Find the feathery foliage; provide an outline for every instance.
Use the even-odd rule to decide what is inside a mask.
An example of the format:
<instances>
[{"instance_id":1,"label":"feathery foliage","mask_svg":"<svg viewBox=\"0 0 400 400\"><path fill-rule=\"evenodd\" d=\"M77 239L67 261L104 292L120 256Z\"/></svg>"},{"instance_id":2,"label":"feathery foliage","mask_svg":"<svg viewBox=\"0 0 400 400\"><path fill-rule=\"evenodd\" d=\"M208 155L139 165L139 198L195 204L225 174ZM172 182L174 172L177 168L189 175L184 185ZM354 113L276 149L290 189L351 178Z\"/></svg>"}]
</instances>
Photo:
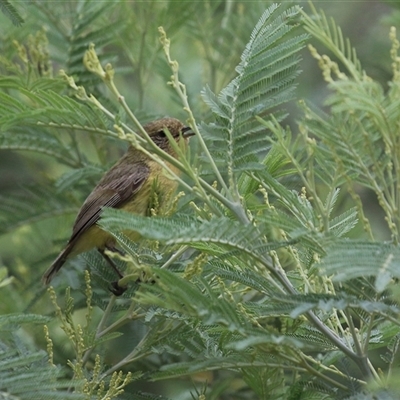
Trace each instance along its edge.
<instances>
[{"instance_id":1,"label":"feathery foliage","mask_svg":"<svg viewBox=\"0 0 400 400\"><path fill-rule=\"evenodd\" d=\"M1 0L0 3L0 9L11 21L14 25L19 26L24 22L24 20L15 7L7 0Z\"/></svg>"},{"instance_id":2,"label":"feathery foliage","mask_svg":"<svg viewBox=\"0 0 400 400\"><path fill-rule=\"evenodd\" d=\"M399 320L399 184L399 44L394 27L390 32L392 79L386 86L368 76L349 41L338 26L311 5L310 14L295 5L272 5L262 12L250 2L209 1L201 2L150 1L143 5L117 1L111 3L86 0L49 9L38 1L32 1L32 16L52 27L23 39L23 32L34 32L32 19L3 41L0 62L0 150L18 152L33 172L20 187L5 188L0 197L0 231L7 240L0 267L1 315L0 395L28 398L160 398L154 393L143 393L134 380L168 382L184 377L192 381L190 389L182 389L182 398L204 398L332 399L369 398L396 393ZM90 189L126 143L132 144L164 167L164 173L179 183L183 192L164 203L154 192L147 217L104 208L98 225L113 235L124 253L107 252L125 276L118 282L128 288L118 299L107 292L116 275L97 252L88 252L61 270L50 292L51 306L36 281L66 237L58 222L76 212ZM317 60L330 94L322 110L301 99L298 119L285 128L283 106L295 98L296 81L301 80L299 55L311 35L321 48L309 47L310 54ZM141 134L141 122L166 113L185 119L195 133L190 154L176 146L177 159L170 157ZM197 81L184 79L193 67L185 64L195 52L197 67L204 66L203 104L199 104ZM376 197L374 220L367 212L365 192ZM375 225L377 220L386 224L385 242ZM44 335L35 331L32 324L48 324ZM129 232L140 233L140 241L132 243ZM160 90L166 77L173 91ZM176 53L183 58L181 68L171 55ZM55 312L55 320L38 315ZM91 271L81 276L82 263ZM70 285L63 300L58 293ZM34 337L29 347L23 338ZM63 70L57 78L53 69Z\"/></svg>"},{"instance_id":3,"label":"feathery foliage","mask_svg":"<svg viewBox=\"0 0 400 400\"><path fill-rule=\"evenodd\" d=\"M203 98L210 108L213 114L215 122L202 126L202 131L212 147L215 161L220 160L228 173L231 184L236 186L237 172L250 168L254 168L253 164L257 163L259 154L265 152L269 149L269 142L263 125L254 116L264 116L282 104L292 99L295 86L294 81L299 72L298 68L299 58L298 53L304 45L306 35L289 36L299 17L299 8L293 7L278 15L278 5L273 5L262 16L252 32L250 39L241 57L241 62L236 68L237 76L216 96L207 86L203 92Z\"/></svg>"},{"instance_id":4,"label":"feathery foliage","mask_svg":"<svg viewBox=\"0 0 400 400\"><path fill-rule=\"evenodd\" d=\"M1 347L0 358L0 398L31 399L85 399L84 394L70 393L71 381L66 376L66 372L63 368L57 367L49 362L47 353L43 351L32 351L24 341L21 332L21 325L30 324L41 324L48 323L51 318L33 314L11 314L0 316ZM82 384L77 381L73 383L78 387Z\"/></svg>"}]
</instances>

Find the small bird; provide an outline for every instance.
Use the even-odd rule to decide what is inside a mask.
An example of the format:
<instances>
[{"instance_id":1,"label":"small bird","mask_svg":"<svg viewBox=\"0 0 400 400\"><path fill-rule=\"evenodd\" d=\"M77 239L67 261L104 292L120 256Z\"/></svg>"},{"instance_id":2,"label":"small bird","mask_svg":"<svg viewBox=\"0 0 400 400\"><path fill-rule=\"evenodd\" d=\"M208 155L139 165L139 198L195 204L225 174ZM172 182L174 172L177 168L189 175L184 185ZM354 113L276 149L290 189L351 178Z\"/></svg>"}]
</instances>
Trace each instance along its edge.
<instances>
[{"instance_id":1,"label":"small bird","mask_svg":"<svg viewBox=\"0 0 400 400\"><path fill-rule=\"evenodd\" d=\"M116 208L144 216L149 208L150 197L155 186L160 194L167 194L176 189L177 183L165 175L161 166L142 152L131 145L125 154L103 177L84 202L73 225L72 234L66 246L44 274L42 279L45 284L49 284L68 258L90 250L96 248L118 275L120 280L123 276L112 261L105 253L106 249L115 251L116 240L110 234L104 231L96 224L104 207ZM165 132L166 128L178 143L181 139L187 147L188 138L194 134L190 128L183 125L179 120L172 118L163 118L144 125L145 130L156 145L163 150L176 158L177 156L173 149ZM118 296L126 290L119 286L117 282L113 282L111 291ZM140 234L134 233L129 237L133 240L138 240ZM175 167L167 163L174 172L179 172Z\"/></svg>"}]
</instances>

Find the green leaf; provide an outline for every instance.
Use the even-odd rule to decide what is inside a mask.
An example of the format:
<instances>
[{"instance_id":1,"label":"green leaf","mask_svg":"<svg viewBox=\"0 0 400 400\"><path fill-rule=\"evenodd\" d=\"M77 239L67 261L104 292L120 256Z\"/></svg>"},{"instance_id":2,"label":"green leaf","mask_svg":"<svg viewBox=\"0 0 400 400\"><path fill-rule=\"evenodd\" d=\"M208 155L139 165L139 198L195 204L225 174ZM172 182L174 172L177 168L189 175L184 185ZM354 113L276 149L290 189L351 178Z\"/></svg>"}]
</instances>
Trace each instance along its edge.
<instances>
[{"instance_id":1,"label":"green leaf","mask_svg":"<svg viewBox=\"0 0 400 400\"><path fill-rule=\"evenodd\" d=\"M33 324L44 324L50 322L51 318L44 316L36 314L20 314L16 313L14 314L10 314L0 315L0 331L9 330L15 330L17 326L28 323Z\"/></svg>"},{"instance_id":2,"label":"green leaf","mask_svg":"<svg viewBox=\"0 0 400 400\"><path fill-rule=\"evenodd\" d=\"M82 391L83 381L65 379L65 371L61 368L57 366L53 366L48 363L48 357L46 353L42 351L31 351L25 348L21 349L16 343L20 343L18 339L14 338L11 346L1 340L0 345L2 349L0 355L0 393L7 393L7 398L17 398L21 400L51 400L64 399L79 400L87 399L86 395L70 392L71 385L77 390Z\"/></svg>"},{"instance_id":3,"label":"green leaf","mask_svg":"<svg viewBox=\"0 0 400 400\"><path fill-rule=\"evenodd\" d=\"M260 274L249 269L243 270L239 267L235 265L231 265L214 260L209 261L209 268L205 268L205 272L210 274L219 276L225 280L236 282L253 289L261 293L271 295L277 288L271 284L270 280L264 277Z\"/></svg>"},{"instance_id":4,"label":"green leaf","mask_svg":"<svg viewBox=\"0 0 400 400\"><path fill-rule=\"evenodd\" d=\"M400 278L400 247L386 243L367 242L352 240L344 240L333 244L327 251L327 255L322 259L321 268L321 273L328 275L334 275L333 279L337 282L343 282L357 278L370 276L375 277L375 289L379 292L385 290L392 277Z\"/></svg>"},{"instance_id":5,"label":"green leaf","mask_svg":"<svg viewBox=\"0 0 400 400\"><path fill-rule=\"evenodd\" d=\"M20 150L37 152L51 156L57 159L67 165L72 165L76 156L69 151L69 149L64 146L57 137L43 128L33 127L26 127L22 129L17 128L10 131L0 132L0 149Z\"/></svg>"},{"instance_id":6,"label":"green leaf","mask_svg":"<svg viewBox=\"0 0 400 400\"><path fill-rule=\"evenodd\" d=\"M180 277L175 273L165 270L155 269L158 276L158 281L156 285L147 285L148 289L144 292L139 292L135 295L140 303L154 305L178 312L182 312L187 315L199 317L204 325L222 324L230 331L240 330L247 322L243 320L236 309L236 305L229 301L229 299L222 297L219 291L215 291L206 281L201 278L197 285Z\"/></svg>"},{"instance_id":7,"label":"green leaf","mask_svg":"<svg viewBox=\"0 0 400 400\"><path fill-rule=\"evenodd\" d=\"M86 181L95 182L100 180L102 174L105 172L105 169L98 166L92 165L88 165L81 168L77 168L73 170L67 172L60 177L57 181L55 185L58 192L62 192L66 190L82 183L82 181Z\"/></svg>"},{"instance_id":8,"label":"green leaf","mask_svg":"<svg viewBox=\"0 0 400 400\"><path fill-rule=\"evenodd\" d=\"M385 304L384 302L374 301L359 298L345 293L341 293L337 295L310 293L311 294L286 295L284 296L274 293L258 303L247 303L245 306L253 313L260 317L287 315L291 318L295 319L311 310L317 310L329 315L335 310L344 310L348 308L363 310L368 313L375 313L377 314L398 316L400 312L400 308L396 305Z\"/></svg>"},{"instance_id":9,"label":"green leaf","mask_svg":"<svg viewBox=\"0 0 400 400\"><path fill-rule=\"evenodd\" d=\"M7 0L0 0L0 9L12 22L15 26L21 26L24 21L24 20L13 5Z\"/></svg>"},{"instance_id":10,"label":"green leaf","mask_svg":"<svg viewBox=\"0 0 400 400\"><path fill-rule=\"evenodd\" d=\"M46 219L60 215L75 213L77 212L77 206L71 205L71 200L63 194L55 195L54 189L39 185L27 187L19 191L0 196L0 233L5 233L24 225L31 224Z\"/></svg>"},{"instance_id":11,"label":"green leaf","mask_svg":"<svg viewBox=\"0 0 400 400\"><path fill-rule=\"evenodd\" d=\"M12 96L0 91L0 131L7 131L13 128L21 130L21 126L37 129L38 125L46 128L71 129L94 132L111 136L117 136L109 128L111 125L97 108L92 107L85 103L80 102L65 95L62 95L51 89L30 90L25 88L19 83L16 93Z\"/></svg>"},{"instance_id":12,"label":"green leaf","mask_svg":"<svg viewBox=\"0 0 400 400\"><path fill-rule=\"evenodd\" d=\"M330 222L330 232L336 237L340 237L344 235L350 231L356 225L358 221L358 217L356 208L355 207L346 211L340 215L334 218Z\"/></svg>"},{"instance_id":13,"label":"green leaf","mask_svg":"<svg viewBox=\"0 0 400 400\"><path fill-rule=\"evenodd\" d=\"M185 215L176 215L172 218L154 217L144 217L120 210L108 208L103 211L99 225L114 235L126 230L138 232L142 236L149 239L164 241L167 245L180 244L188 244L193 247L214 254L222 254L222 249L234 249L242 251L251 257L262 259L268 258L268 252L289 244L289 242L267 242L259 230L251 224L245 225L225 217L214 217L210 220L201 220ZM216 248L211 245L216 244Z\"/></svg>"},{"instance_id":14,"label":"green leaf","mask_svg":"<svg viewBox=\"0 0 400 400\"><path fill-rule=\"evenodd\" d=\"M251 34L250 40L242 54L240 63L236 68L238 76L225 87L217 97L207 86L203 92L203 99L210 107L217 122L201 126L207 139L213 140L212 148L218 159L218 155L223 155L225 167L233 171L244 170L257 160L257 155L270 149L265 129L257 120L255 116L264 116L271 110L292 99L295 86L294 81L299 72L298 68L299 58L298 53L304 45L307 35L288 37L294 27L291 23L299 17L300 8L296 7L291 8L277 15L278 5L273 4L264 13Z\"/></svg>"}]
</instances>

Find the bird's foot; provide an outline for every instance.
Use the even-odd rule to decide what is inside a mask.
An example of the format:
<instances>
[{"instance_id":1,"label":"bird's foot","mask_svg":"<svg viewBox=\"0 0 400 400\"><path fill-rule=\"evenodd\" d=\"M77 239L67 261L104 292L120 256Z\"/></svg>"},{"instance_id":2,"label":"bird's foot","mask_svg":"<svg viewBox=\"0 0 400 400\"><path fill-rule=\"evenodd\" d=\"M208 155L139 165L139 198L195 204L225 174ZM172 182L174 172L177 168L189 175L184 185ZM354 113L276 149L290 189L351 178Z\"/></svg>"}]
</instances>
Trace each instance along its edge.
<instances>
[{"instance_id":1,"label":"bird's foot","mask_svg":"<svg viewBox=\"0 0 400 400\"><path fill-rule=\"evenodd\" d=\"M112 281L110 285L110 291L116 296L121 296L127 289L127 287L124 287L119 285L119 281Z\"/></svg>"}]
</instances>

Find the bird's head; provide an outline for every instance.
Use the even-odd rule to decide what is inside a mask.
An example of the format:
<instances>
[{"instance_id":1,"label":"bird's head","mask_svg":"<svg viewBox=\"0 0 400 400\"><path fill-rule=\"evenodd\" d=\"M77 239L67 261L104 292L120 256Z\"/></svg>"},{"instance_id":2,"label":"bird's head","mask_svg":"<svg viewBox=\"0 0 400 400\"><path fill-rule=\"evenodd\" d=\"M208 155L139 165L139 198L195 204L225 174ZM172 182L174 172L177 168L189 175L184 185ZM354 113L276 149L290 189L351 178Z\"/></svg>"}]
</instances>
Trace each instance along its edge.
<instances>
[{"instance_id":1,"label":"bird's head","mask_svg":"<svg viewBox=\"0 0 400 400\"><path fill-rule=\"evenodd\" d=\"M168 137L164 131L168 130L174 139L178 142L182 137L186 143L190 136L195 135L191 128L186 126L176 119L167 117L153 121L143 126L146 131L155 144L163 150L170 153L170 145Z\"/></svg>"}]
</instances>

